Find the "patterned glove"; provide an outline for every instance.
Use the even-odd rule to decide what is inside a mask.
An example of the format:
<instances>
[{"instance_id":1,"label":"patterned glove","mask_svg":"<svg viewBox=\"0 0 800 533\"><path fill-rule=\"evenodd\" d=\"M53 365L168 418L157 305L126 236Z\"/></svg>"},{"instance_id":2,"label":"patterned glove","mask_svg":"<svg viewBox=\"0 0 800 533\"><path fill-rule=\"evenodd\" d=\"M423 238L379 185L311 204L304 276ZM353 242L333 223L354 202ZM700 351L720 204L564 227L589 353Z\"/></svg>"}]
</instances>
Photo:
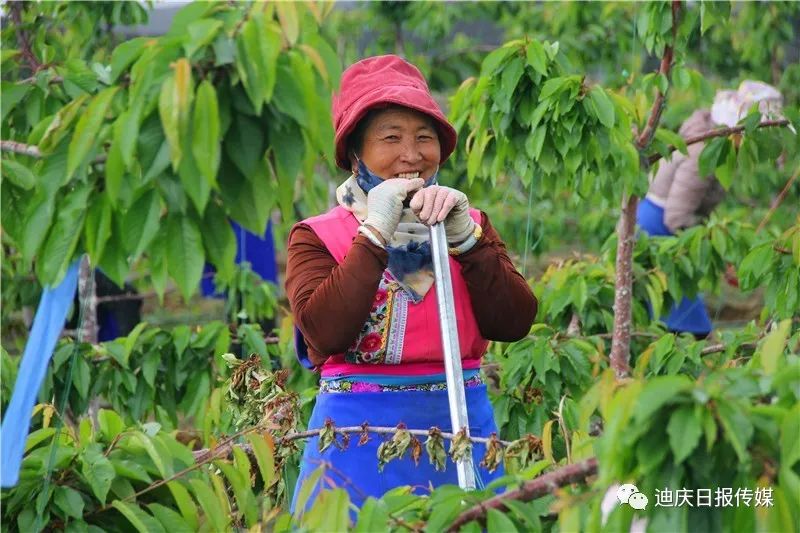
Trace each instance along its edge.
<instances>
[{"instance_id":1,"label":"patterned glove","mask_svg":"<svg viewBox=\"0 0 800 533\"><path fill-rule=\"evenodd\" d=\"M431 186L418 191L411 200L410 207L422 222L429 225L439 222L444 221L448 244L458 244L463 242L472 234L475 224L469 213L469 202L467 196L462 192L445 186Z\"/></svg>"},{"instance_id":2,"label":"patterned glove","mask_svg":"<svg viewBox=\"0 0 800 533\"><path fill-rule=\"evenodd\" d=\"M368 212L367 217L364 221L364 225L373 228L380 233L387 243L393 236L401 217L404 201L408 194L424 186L424 180L420 178L409 179L399 178L386 180L369 191L367 198L367 204Z\"/></svg>"}]
</instances>

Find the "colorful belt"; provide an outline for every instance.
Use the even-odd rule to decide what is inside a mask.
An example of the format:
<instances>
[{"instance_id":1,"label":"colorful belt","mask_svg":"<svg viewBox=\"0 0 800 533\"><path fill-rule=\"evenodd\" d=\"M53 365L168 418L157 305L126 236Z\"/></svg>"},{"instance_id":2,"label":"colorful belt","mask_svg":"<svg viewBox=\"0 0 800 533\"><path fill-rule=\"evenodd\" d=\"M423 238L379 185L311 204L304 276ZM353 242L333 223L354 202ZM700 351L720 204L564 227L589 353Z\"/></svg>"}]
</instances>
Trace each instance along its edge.
<instances>
[{"instance_id":1,"label":"colorful belt","mask_svg":"<svg viewBox=\"0 0 800 533\"><path fill-rule=\"evenodd\" d=\"M438 382L418 384L399 384L385 385L361 381L352 381L344 379L338 379L336 380L324 380L320 382L319 393L350 393L373 392L393 392L416 391L432 391L447 390L446 382ZM464 387L475 387L483 384L483 380L479 374L464 381Z\"/></svg>"}]
</instances>

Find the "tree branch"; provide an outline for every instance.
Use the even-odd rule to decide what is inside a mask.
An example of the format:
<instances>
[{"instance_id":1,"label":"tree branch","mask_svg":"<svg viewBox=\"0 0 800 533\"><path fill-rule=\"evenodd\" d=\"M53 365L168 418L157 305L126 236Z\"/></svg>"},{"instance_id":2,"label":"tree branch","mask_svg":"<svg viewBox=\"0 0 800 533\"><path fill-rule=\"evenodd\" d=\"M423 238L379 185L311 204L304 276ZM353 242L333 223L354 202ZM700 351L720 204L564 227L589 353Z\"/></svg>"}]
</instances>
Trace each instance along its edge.
<instances>
[{"instance_id":1,"label":"tree branch","mask_svg":"<svg viewBox=\"0 0 800 533\"><path fill-rule=\"evenodd\" d=\"M16 153L37 158L42 158L46 156L41 152L37 146L25 144L20 142L8 140L0 140L0 151ZM107 154L99 154L93 161L93 163L101 163L105 162L107 158Z\"/></svg>"},{"instance_id":2,"label":"tree branch","mask_svg":"<svg viewBox=\"0 0 800 533\"><path fill-rule=\"evenodd\" d=\"M249 445L234 445L228 442L226 450L222 450L220 445L213 449L203 449L194 451L193 453L195 460L202 461L211 453L216 457L224 456L223 452L229 455L234 447L239 447L249 454ZM290 433L278 439L281 443L285 443L297 440L314 437L319 435L323 428L294 433ZM397 431L397 427L367 426L367 431L371 433L387 435L394 435ZM335 428L335 433L343 435L346 434L359 434L364 431L364 427L360 426L351 426L347 427ZM427 437L429 434L429 430L409 429L405 429L410 435L421 436ZM470 442L484 444L489 443L490 439L485 437L477 437L469 436ZM445 432L441 432L441 436L446 439L452 439L454 434ZM508 446L512 442L499 440L498 442L504 446Z\"/></svg>"},{"instance_id":3,"label":"tree branch","mask_svg":"<svg viewBox=\"0 0 800 533\"><path fill-rule=\"evenodd\" d=\"M718 129L714 130L686 139L686 145L688 146L714 138L727 136L745 131L745 126L737 126ZM778 127L789 126L790 122L786 119L780 119L778 120L769 120L761 122L756 128ZM647 160L649 167L664 156L660 153L649 155ZM668 148L668 153L671 153L678 148L670 144Z\"/></svg>"},{"instance_id":4,"label":"tree branch","mask_svg":"<svg viewBox=\"0 0 800 533\"><path fill-rule=\"evenodd\" d=\"M762 220L759 224L756 230L756 235L760 232L780 205L794 182L800 173L800 167L798 167L794 173L789 179L783 188Z\"/></svg>"},{"instance_id":5,"label":"tree branch","mask_svg":"<svg viewBox=\"0 0 800 533\"><path fill-rule=\"evenodd\" d=\"M520 488L509 491L482 502L461 513L452 523L448 529L448 533L453 533L459 531L460 527L474 520L483 521L489 509L504 511L509 511L504 502L515 500L526 502L554 492L559 488L572 483L584 481L588 477L597 473L597 458L591 458L581 462L566 466L524 483Z\"/></svg>"},{"instance_id":6,"label":"tree branch","mask_svg":"<svg viewBox=\"0 0 800 533\"><path fill-rule=\"evenodd\" d=\"M664 106L665 100L665 94L658 90L647 124L644 129L636 140L637 148L641 151L645 150L650 144L660 121ZM664 52L659 69L659 74L664 76L669 80L670 71L672 66L678 21L678 14L681 4L680 0L673 0L672 5L672 44L665 46Z\"/></svg>"},{"instance_id":7,"label":"tree branch","mask_svg":"<svg viewBox=\"0 0 800 533\"><path fill-rule=\"evenodd\" d=\"M38 158L43 157L38 147L34 145L29 145L19 142L7 140L2 140L0 143L0 151L7 152L11 152Z\"/></svg>"},{"instance_id":8,"label":"tree branch","mask_svg":"<svg viewBox=\"0 0 800 533\"><path fill-rule=\"evenodd\" d=\"M42 65L36 57L31 48L29 33L23 29L22 14L23 2L20 0L11 1L6 4L9 9L9 15L16 29L17 38L21 55L23 56L34 74L42 68Z\"/></svg>"},{"instance_id":9,"label":"tree branch","mask_svg":"<svg viewBox=\"0 0 800 533\"><path fill-rule=\"evenodd\" d=\"M630 349L631 312L633 287L632 259L635 240L635 226L638 197L632 194L626 198L623 192L622 210L617 228L617 249L615 267L615 283L614 322L610 361L618 379L624 377L630 373L629 359ZM641 159L646 171L648 163L644 153L651 143L661 118L665 101L665 94L659 89L646 125L635 141ZM680 0L673 0L671 7L672 11L672 42L665 47L658 74L663 75L669 81L672 65L678 25L678 15L681 4Z\"/></svg>"}]
</instances>

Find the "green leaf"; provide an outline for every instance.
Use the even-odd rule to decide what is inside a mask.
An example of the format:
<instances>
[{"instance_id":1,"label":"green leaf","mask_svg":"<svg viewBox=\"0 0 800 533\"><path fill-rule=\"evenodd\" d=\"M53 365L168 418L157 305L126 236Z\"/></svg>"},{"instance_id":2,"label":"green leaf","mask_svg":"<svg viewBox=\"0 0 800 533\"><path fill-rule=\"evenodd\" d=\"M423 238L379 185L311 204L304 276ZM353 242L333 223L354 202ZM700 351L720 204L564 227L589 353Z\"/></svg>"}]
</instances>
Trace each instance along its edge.
<instances>
[{"instance_id":1,"label":"green leaf","mask_svg":"<svg viewBox=\"0 0 800 533\"><path fill-rule=\"evenodd\" d=\"M116 500L111 504L141 533L166 533L166 531L158 521L146 513L137 506L120 500Z\"/></svg>"},{"instance_id":2,"label":"green leaf","mask_svg":"<svg viewBox=\"0 0 800 533\"><path fill-rule=\"evenodd\" d=\"M111 67L111 82L114 83L123 71L137 59L141 55L151 38L149 37L137 37L123 42L116 47L112 53L110 65Z\"/></svg>"},{"instance_id":3,"label":"green leaf","mask_svg":"<svg viewBox=\"0 0 800 533\"><path fill-rule=\"evenodd\" d=\"M110 87L98 93L92 100L77 122L73 136L69 146L66 172L67 178L71 178L80 165L85 163L86 159L97 140L98 134L112 99L116 93L118 87Z\"/></svg>"},{"instance_id":4,"label":"green leaf","mask_svg":"<svg viewBox=\"0 0 800 533\"><path fill-rule=\"evenodd\" d=\"M100 431L103 435L106 441L110 442L123 431L125 427L122 419L116 412L105 409L100 409L97 416Z\"/></svg>"},{"instance_id":5,"label":"green leaf","mask_svg":"<svg viewBox=\"0 0 800 533\"><path fill-rule=\"evenodd\" d=\"M222 21L211 19L202 19L191 23L186 27L188 37L184 43L184 47L187 57L192 58L196 51L206 46L212 42L223 25Z\"/></svg>"},{"instance_id":6,"label":"green leaf","mask_svg":"<svg viewBox=\"0 0 800 533\"><path fill-rule=\"evenodd\" d=\"M719 165L719 161L723 155L723 150L729 146L729 142L727 138L723 137L718 137L706 144L699 158L699 172L702 178L712 175Z\"/></svg>"},{"instance_id":7,"label":"green leaf","mask_svg":"<svg viewBox=\"0 0 800 533\"><path fill-rule=\"evenodd\" d=\"M73 122L78 116L82 109L83 103L90 97L85 94L80 96L59 110L55 117L42 136L39 142L39 149L44 154L49 153L60 146L61 142L69 132ZM63 167L60 172L63 174ZM5 92L3 94L5 101Z\"/></svg>"},{"instance_id":8,"label":"green leaf","mask_svg":"<svg viewBox=\"0 0 800 533\"><path fill-rule=\"evenodd\" d=\"M493 532L516 532L518 529L512 520L503 513L495 509L489 509L487 516L487 530Z\"/></svg>"},{"instance_id":9,"label":"green leaf","mask_svg":"<svg viewBox=\"0 0 800 533\"><path fill-rule=\"evenodd\" d=\"M213 85L206 79L198 86L195 104L193 120L192 150L197 166L210 186L214 186L220 162L220 155L221 145L219 112L216 92Z\"/></svg>"},{"instance_id":10,"label":"green leaf","mask_svg":"<svg viewBox=\"0 0 800 533\"><path fill-rule=\"evenodd\" d=\"M274 448L271 438L258 434L250 433L245 436L250 443L258 465L264 485L269 486L273 481L275 477Z\"/></svg>"},{"instance_id":11,"label":"green leaf","mask_svg":"<svg viewBox=\"0 0 800 533\"><path fill-rule=\"evenodd\" d=\"M526 54L527 64L531 66L535 70L544 76L547 76L547 67L548 59L543 46L538 40L533 39L528 45L526 49Z\"/></svg>"},{"instance_id":12,"label":"green leaf","mask_svg":"<svg viewBox=\"0 0 800 533\"><path fill-rule=\"evenodd\" d=\"M350 500L348 492L344 489L340 488L329 490L325 490L320 492L315 500L311 510L305 514L303 522L311 531L347 531L349 528L349 514Z\"/></svg>"},{"instance_id":13,"label":"green leaf","mask_svg":"<svg viewBox=\"0 0 800 533\"><path fill-rule=\"evenodd\" d=\"M173 475L173 470L172 463L167 453L163 450L159 450L154 440L146 434L140 433L135 436L136 440L142 445L158 471L162 478L167 478Z\"/></svg>"},{"instance_id":14,"label":"green leaf","mask_svg":"<svg viewBox=\"0 0 800 533\"><path fill-rule=\"evenodd\" d=\"M169 245L167 249L167 264L169 274L176 282L185 300L188 301L197 288L201 280L204 262L204 255L201 234L194 220L186 216L177 214L169 217L167 221L167 233Z\"/></svg>"},{"instance_id":15,"label":"green leaf","mask_svg":"<svg viewBox=\"0 0 800 533\"><path fill-rule=\"evenodd\" d=\"M106 497L116 474L111 462L103 454L93 447L85 448L81 458L82 464L82 474L91 488L96 498L104 505L106 502Z\"/></svg>"},{"instance_id":16,"label":"green leaf","mask_svg":"<svg viewBox=\"0 0 800 533\"><path fill-rule=\"evenodd\" d=\"M753 426L749 419L744 415L740 409L735 407L729 402L720 402L718 405L718 417L723 428L726 439L731 444L738 456L740 461L744 463L749 460L749 455L747 451L747 447L753 434Z\"/></svg>"},{"instance_id":17,"label":"green leaf","mask_svg":"<svg viewBox=\"0 0 800 533\"><path fill-rule=\"evenodd\" d=\"M4 159L2 162L3 178L8 180L15 185L26 190L29 190L35 186L37 182L37 178L29 168L19 162L8 159Z\"/></svg>"},{"instance_id":18,"label":"green leaf","mask_svg":"<svg viewBox=\"0 0 800 533\"><path fill-rule=\"evenodd\" d=\"M147 505L151 512L168 533L190 533L195 531L189 524L180 514L169 508L157 503L152 503Z\"/></svg>"},{"instance_id":19,"label":"green leaf","mask_svg":"<svg viewBox=\"0 0 800 533\"><path fill-rule=\"evenodd\" d=\"M187 150L180 164L178 172L183 191L189 196L196 208L199 215L202 216L211 194L211 186L198 167L194 156L192 152ZM190 133L187 142L193 143L192 137L195 133Z\"/></svg>"},{"instance_id":20,"label":"green leaf","mask_svg":"<svg viewBox=\"0 0 800 533\"><path fill-rule=\"evenodd\" d=\"M686 376L679 375L677 376L660 376L652 378L646 383L639 396L635 410L635 418L638 423L642 423L651 418L653 414L666 404L674 401L684 393L692 389L694 385Z\"/></svg>"},{"instance_id":21,"label":"green leaf","mask_svg":"<svg viewBox=\"0 0 800 533\"><path fill-rule=\"evenodd\" d=\"M56 486L53 500L56 506L58 506L66 516L78 519L83 518L84 500L79 492L67 486Z\"/></svg>"},{"instance_id":22,"label":"green leaf","mask_svg":"<svg viewBox=\"0 0 800 533\"><path fill-rule=\"evenodd\" d=\"M72 260L79 239L86 214L86 207L91 188L87 186L80 186L67 194L58 204L56 211L56 219L49 232L39 256L36 266L38 278L45 284L55 284L61 280Z\"/></svg>"},{"instance_id":23,"label":"green leaf","mask_svg":"<svg viewBox=\"0 0 800 533\"><path fill-rule=\"evenodd\" d=\"M371 533L384 530L389 522L389 518L386 506L382 501L369 496L361 507L359 511L354 533Z\"/></svg>"},{"instance_id":24,"label":"green leaf","mask_svg":"<svg viewBox=\"0 0 800 533\"><path fill-rule=\"evenodd\" d=\"M100 195L95 201L90 204L87 213L85 228L85 241L86 247L93 264L99 264L106 244L112 233L112 209L107 195Z\"/></svg>"},{"instance_id":25,"label":"green leaf","mask_svg":"<svg viewBox=\"0 0 800 533\"><path fill-rule=\"evenodd\" d=\"M228 219L221 207L217 203L213 202L207 206L204 216L201 229L204 237L203 241L208 259L212 263L223 280L231 280L234 273L234 265L236 254L236 238Z\"/></svg>"},{"instance_id":26,"label":"green leaf","mask_svg":"<svg viewBox=\"0 0 800 533\"><path fill-rule=\"evenodd\" d=\"M0 93L2 93L2 101L0 101L0 106L2 110L0 114L0 118L4 124L5 123L6 117L15 106L24 99L32 85L25 83L15 83L7 81L2 81L0 84Z\"/></svg>"},{"instance_id":27,"label":"green leaf","mask_svg":"<svg viewBox=\"0 0 800 533\"><path fill-rule=\"evenodd\" d=\"M114 127L114 142L118 143L118 147L125 169L130 169L133 163L140 127L140 120L139 113L134 110L129 109L122 113L115 122Z\"/></svg>"},{"instance_id":28,"label":"green leaf","mask_svg":"<svg viewBox=\"0 0 800 533\"><path fill-rule=\"evenodd\" d=\"M253 527L258 521L258 506L250 486L249 477L244 477L241 472L228 463L222 461L218 461L214 463L224 474L233 490L238 510L244 515L247 527Z\"/></svg>"},{"instance_id":29,"label":"green leaf","mask_svg":"<svg viewBox=\"0 0 800 533\"><path fill-rule=\"evenodd\" d=\"M173 170L177 171L183 156L183 147L182 143L188 132L191 104L193 97L193 84L191 70L191 64L184 58L175 62L173 75L169 76L163 84L159 99L159 113L166 138L170 148L170 154Z\"/></svg>"},{"instance_id":30,"label":"green leaf","mask_svg":"<svg viewBox=\"0 0 800 533\"><path fill-rule=\"evenodd\" d=\"M670 130L663 128L657 128L655 135L656 139L668 145L672 145L680 152L685 155L688 155L688 149L684 139L678 134Z\"/></svg>"},{"instance_id":31,"label":"green leaf","mask_svg":"<svg viewBox=\"0 0 800 533\"><path fill-rule=\"evenodd\" d=\"M313 470L305 479L302 484L297 495L295 506L296 513L301 516L308 511L308 505L310 497L317 487L320 479L326 468L323 464Z\"/></svg>"},{"instance_id":32,"label":"green leaf","mask_svg":"<svg viewBox=\"0 0 800 533\"><path fill-rule=\"evenodd\" d=\"M497 70L503 62L506 59L519 49L517 46L507 44L493 51L487 55L482 64L481 71L481 77L494 75Z\"/></svg>"},{"instance_id":33,"label":"green leaf","mask_svg":"<svg viewBox=\"0 0 800 533\"><path fill-rule=\"evenodd\" d=\"M256 11L251 13L251 17L244 23L236 41L237 48L236 59L236 66L244 87L257 114L260 114L263 103L270 101L276 82L276 73L277 61L281 46L281 40L280 29L272 22L265 21L263 12Z\"/></svg>"},{"instance_id":34,"label":"green leaf","mask_svg":"<svg viewBox=\"0 0 800 533\"><path fill-rule=\"evenodd\" d=\"M233 162L243 176L252 181L257 179L258 175L264 169L262 161L266 148L263 129L255 120L244 115L238 114L233 121L231 128L225 139L225 150L227 155Z\"/></svg>"},{"instance_id":35,"label":"green leaf","mask_svg":"<svg viewBox=\"0 0 800 533\"><path fill-rule=\"evenodd\" d=\"M193 531L197 530L199 524L197 508L188 491L179 481L172 481L166 484L171 492L181 514Z\"/></svg>"},{"instance_id":36,"label":"green leaf","mask_svg":"<svg viewBox=\"0 0 800 533\"><path fill-rule=\"evenodd\" d=\"M105 188L106 194L113 207L117 206L124 186L125 168L119 141L116 139L111 143L105 164Z\"/></svg>"},{"instance_id":37,"label":"green leaf","mask_svg":"<svg viewBox=\"0 0 800 533\"><path fill-rule=\"evenodd\" d=\"M124 244L125 249L131 252L131 256L135 261L149 245L159 230L161 211L161 203L158 192L153 188L143 193L133 204L124 215L122 223Z\"/></svg>"},{"instance_id":38,"label":"green leaf","mask_svg":"<svg viewBox=\"0 0 800 533\"><path fill-rule=\"evenodd\" d=\"M780 434L781 466L790 469L800 460L800 403L796 403L785 415L781 425Z\"/></svg>"},{"instance_id":39,"label":"green leaf","mask_svg":"<svg viewBox=\"0 0 800 533\"><path fill-rule=\"evenodd\" d=\"M296 5L292 2L278 2L274 4L280 25L290 47L296 44L299 34L299 20Z\"/></svg>"},{"instance_id":40,"label":"green leaf","mask_svg":"<svg viewBox=\"0 0 800 533\"><path fill-rule=\"evenodd\" d=\"M790 332L791 320L784 320L779 323L777 327L767 335L763 342L759 351L762 366L766 375L771 377L778 369L778 364L783 353L787 338Z\"/></svg>"},{"instance_id":41,"label":"green leaf","mask_svg":"<svg viewBox=\"0 0 800 533\"><path fill-rule=\"evenodd\" d=\"M228 519L219 501L210 487L200 479L191 479L189 482L197 499L210 523L212 531L226 531L228 528Z\"/></svg>"},{"instance_id":42,"label":"green leaf","mask_svg":"<svg viewBox=\"0 0 800 533\"><path fill-rule=\"evenodd\" d=\"M597 116L601 124L610 129L614 127L615 123L615 109L614 105L602 87L596 85L591 88L589 95L594 105L597 112Z\"/></svg>"},{"instance_id":43,"label":"green leaf","mask_svg":"<svg viewBox=\"0 0 800 533\"><path fill-rule=\"evenodd\" d=\"M667 428L671 448L675 457L675 463L679 464L687 458L697 446L702 432L701 422L698 418L695 409L691 406L686 405L681 407L672 413Z\"/></svg>"}]
</instances>

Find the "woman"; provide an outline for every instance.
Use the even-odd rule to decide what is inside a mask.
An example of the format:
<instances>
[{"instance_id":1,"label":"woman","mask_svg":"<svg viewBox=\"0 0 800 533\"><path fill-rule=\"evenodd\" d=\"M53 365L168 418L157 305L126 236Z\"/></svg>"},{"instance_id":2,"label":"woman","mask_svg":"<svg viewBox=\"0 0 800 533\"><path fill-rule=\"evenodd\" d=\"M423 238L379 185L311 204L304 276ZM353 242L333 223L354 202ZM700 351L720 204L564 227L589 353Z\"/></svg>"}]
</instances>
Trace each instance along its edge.
<instances>
[{"instance_id":1,"label":"woman","mask_svg":"<svg viewBox=\"0 0 800 533\"><path fill-rule=\"evenodd\" d=\"M653 236L668 236L699 223L711 213L724 197L724 190L714 176L701 176L699 170L699 159L704 147L704 143L697 143L689 146L687 155L675 153L671 159L662 163L652 180L646 198L638 205L637 222L644 231ZM733 127L748 113L751 106L757 102L765 119L780 112L782 98L780 92L768 84L749 80L742 83L737 91L721 91L717 93L712 109L697 110L682 124L679 133L686 139L711 131L719 126ZM700 295L693 298L682 298L663 319L669 330L678 333L687 332L704 339L711 331L712 324Z\"/></svg>"},{"instance_id":2,"label":"woman","mask_svg":"<svg viewBox=\"0 0 800 533\"><path fill-rule=\"evenodd\" d=\"M321 371L320 389L308 428L320 428L328 417L338 426L395 426L402 421L411 429L451 429L429 238L429 224L444 222L451 254L450 263L471 435L486 436L497 429L478 367L490 340L515 341L526 336L536 315L537 303L524 278L516 271L485 213L470 208L467 197L462 192L436 185L437 171L456 146L456 133L432 97L420 71L398 56L388 55L364 59L344 71L340 91L333 103L337 165L352 174L337 190L338 205L329 212L296 224L289 236L286 287L296 324L298 355L306 365ZM457 483L455 464L450 463L445 472L436 472L424 458L417 467L408 455L378 471L376 452L382 436L372 434L369 443L342 451L332 447L319 454L316 438L307 442L295 496L305 478L324 461L334 467L327 474L334 483L347 489L355 505L361 505L367 496L379 496L395 486L412 485L418 490L446 483ZM478 467L476 474L479 485L497 477ZM476 468L485 450L477 444L474 448Z\"/></svg>"}]
</instances>

